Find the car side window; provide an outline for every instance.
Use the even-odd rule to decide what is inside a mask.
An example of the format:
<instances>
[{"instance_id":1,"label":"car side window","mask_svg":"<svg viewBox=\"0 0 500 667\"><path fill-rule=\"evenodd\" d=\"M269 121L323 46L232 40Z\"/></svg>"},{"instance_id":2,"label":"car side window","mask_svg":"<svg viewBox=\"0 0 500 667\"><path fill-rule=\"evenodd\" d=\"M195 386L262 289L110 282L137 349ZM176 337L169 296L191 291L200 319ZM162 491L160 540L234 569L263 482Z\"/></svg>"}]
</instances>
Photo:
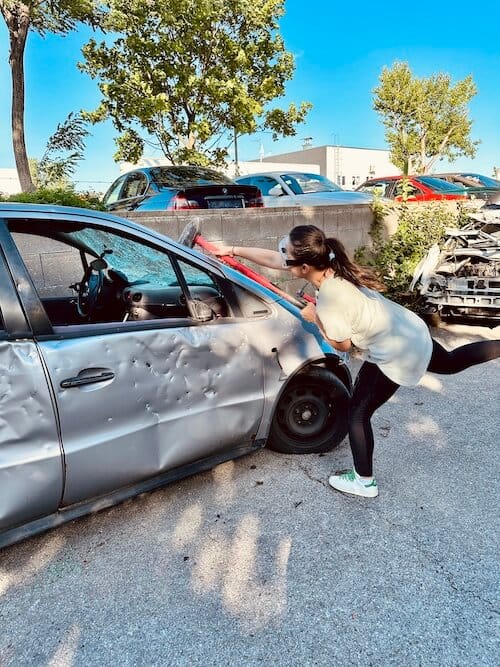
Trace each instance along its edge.
<instances>
[{"instance_id":1,"label":"car side window","mask_svg":"<svg viewBox=\"0 0 500 667\"><path fill-rule=\"evenodd\" d=\"M43 299L54 297L59 298L69 298L75 294L70 285L82 279L82 261L78 250L64 242L52 238L18 232L14 232L12 235L26 267L29 272L39 297Z\"/></svg>"},{"instance_id":2,"label":"car side window","mask_svg":"<svg viewBox=\"0 0 500 667\"><path fill-rule=\"evenodd\" d=\"M230 313L224 297L214 277L208 272L181 259L178 259L178 264L188 288L190 297L196 301L201 301L207 305L212 312L214 318L227 317Z\"/></svg>"},{"instance_id":3,"label":"car side window","mask_svg":"<svg viewBox=\"0 0 500 667\"><path fill-rule=\"evenodd\" d=\"M284 181L292 191L294 194L299 195L304 193L301 186L297 180L291 176L289 175L283 175L282 177Z\"/></svg>"},{"instance_id":4,"label":"car side window","mask_svg":"<svg viewBox=\"0 0 500 667\"><path fill-rule=\"evenodd\" d=\"M398 181L395 186L394 191L394 196L399 196L414 197L422 194L421 190L412 184L408 182Z\"/></svg>"},{"instance_id":5,"label":"car side window","mask_svg":"<svg viewBox=\"0 0 500 667\"><path fill-rule=\"evenodd\" d=\"M375 196L383 197L387 197L391 185L385 182L381 181L379 182L370 182L363 185L358 188L359 191L366 192L371 194Z\"/></svg>"},{"instance_id":6,"label":"car side window","mask_svg":"<svg viewBox=\"0 0 500 667\"><path fill-rule=\"evenodd\" d=\"M112 204L118 201L121 189L125 180L125 176L123 176L114 183L111 188L106 194L104 198L104 203L107 205Z\"/></svg>"},{"instance_id":7,"label":"car side window","mask_svg":"<svg viewBox=\"0 0 500 667\"><path fill-rule=\"evenodd\" d=\"M68 225L46 222L40 226L31 222L30 226L17 223L11 233L50 321L56 327L177 318L196 318L196 309L191 308L186 295L186 284L193 300L206 302L213 313L213 318L227 316L225 301L215 279L206 271L184 260L176 259L166 250L137 239L101 228L88 225Z\"/></svg>"},{"instance_id":8,"label":"car side window","mask_svg":"<svg viewBox=\"0 0 500 667\"><path fill-rule=\"evenodd\" d=\"M127 199L136 197L141 196L145 193L148 187L148 180L146 176L142 172L138 172L127 176L125 184L121 195L121 199Z\"/></svg>"},{"instance_id":9,"label":"car side window","mask_svg":"<svg viewBox=\"0 0 500 667\"><path fill-rule=\"evenodd\" d=\"M259 176L253 178L251 184L257 186L261 191L263 196L268 196L271 189L279 185L276 179L266 176Z\"/></svg>"}]
</instances>

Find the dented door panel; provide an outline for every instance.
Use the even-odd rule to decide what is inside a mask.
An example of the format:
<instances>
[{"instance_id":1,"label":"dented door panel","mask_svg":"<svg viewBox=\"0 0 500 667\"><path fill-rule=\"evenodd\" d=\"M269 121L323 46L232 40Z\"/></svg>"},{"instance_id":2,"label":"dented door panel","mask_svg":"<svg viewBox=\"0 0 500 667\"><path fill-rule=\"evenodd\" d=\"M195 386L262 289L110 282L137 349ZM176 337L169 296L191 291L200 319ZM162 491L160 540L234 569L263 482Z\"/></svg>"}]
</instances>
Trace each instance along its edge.
<instances>
[{"instance_id":1,"label":"dented door panel","mask_svg":"<svg viewBox=\"0 0 500 667\"><path fill-rule=\"evenodd\" d=\"M62 456L53 405L45 375L36 345L30 341L0 341L0 530L15 526L57 510L63 491L63 475Z\"/></svg>"},{"instance_id":2,"label":"dented door panel","mask_svg":"<svg viewBox=\"0 0 500 667\"><path fill-rule=\"evenodd\" d=\"M59 413L66 460L66 483L63 506L94 497L231 448L240 443L254 439L261 420L264 405L262 359L253 340L251 326L227 323L109 334L42 343L41 348L52 379ZM63 388L64 381L74 377L97 376L103 373L111 375L109 380Z\"/></svg>"}]
</instances>

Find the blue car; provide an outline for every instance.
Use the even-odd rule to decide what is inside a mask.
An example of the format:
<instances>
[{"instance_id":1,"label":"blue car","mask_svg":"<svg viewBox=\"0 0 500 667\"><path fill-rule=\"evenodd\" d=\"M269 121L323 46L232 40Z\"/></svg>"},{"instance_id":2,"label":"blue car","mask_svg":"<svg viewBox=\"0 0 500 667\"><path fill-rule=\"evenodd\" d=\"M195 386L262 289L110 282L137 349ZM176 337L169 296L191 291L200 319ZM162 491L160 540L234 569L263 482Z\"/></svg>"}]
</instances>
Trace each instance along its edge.
<instances>
[{"instance_id":1,"label":"blue car","mask_svg":"<svg viewBox=\"0 0 500 667\"><path fill-rule=\"evenodd\" d=\"M207 168L195 166L158 166L134 169L115 180L104 196L103 203L108 211L151 211L197 209L257 208L264 205L261 193L257 187L248 185L238 184L219 172Z\"/></svg>"}]
</instances>

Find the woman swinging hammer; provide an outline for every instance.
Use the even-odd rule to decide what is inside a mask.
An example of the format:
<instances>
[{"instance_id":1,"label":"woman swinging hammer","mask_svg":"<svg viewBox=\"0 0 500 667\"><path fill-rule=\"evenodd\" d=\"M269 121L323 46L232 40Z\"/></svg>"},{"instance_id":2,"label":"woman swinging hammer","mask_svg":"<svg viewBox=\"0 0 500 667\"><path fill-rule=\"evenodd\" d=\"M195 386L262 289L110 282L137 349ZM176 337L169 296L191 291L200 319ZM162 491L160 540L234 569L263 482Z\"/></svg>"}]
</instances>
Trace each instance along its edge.
<instances>
[{"instance_id":1,"label":"woman swinging hammer","mask_svg":"<svg viewBox=\"0 0 500 667\"><path fill-rule=\"evenodd\" d=\"M357 376L349 406L349 438L354 465L352 470L331 475L328 483L338 491L365 497L377 497L378 489L372 466L374 441L371 418L375 411L390 399L399 386L415 386L427 371L440 374L452 374L500 356L500 340L476 342L448 351L432 338L424 321L412 312L384 297L380 292L383 288L374 273L350 260L342 243L334 238L327 238L322 230L312 225L295 226L280 243L278 251L251 247L219 246L216 254L238 256L268 268L287 269L296 277L309 281L317 291L317 305L309 304L301 311L305 321L316 323L323 335L333 347L341 351L348 351L353 343L359 349L363 363Z\"/></svg>"}]
</instances>

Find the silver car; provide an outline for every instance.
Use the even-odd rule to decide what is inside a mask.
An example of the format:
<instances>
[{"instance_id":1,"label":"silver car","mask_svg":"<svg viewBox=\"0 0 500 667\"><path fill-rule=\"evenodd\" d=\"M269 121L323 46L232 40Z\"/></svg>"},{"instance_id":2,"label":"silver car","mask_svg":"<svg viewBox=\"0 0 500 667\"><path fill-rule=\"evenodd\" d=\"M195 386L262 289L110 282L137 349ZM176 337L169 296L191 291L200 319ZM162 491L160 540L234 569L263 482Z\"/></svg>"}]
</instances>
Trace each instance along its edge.
<instances>
[{"instance_id":1,"label":"silver car","mask_svg":"<svg viewBox=\"0 0 500 667\"><path fill-rule=\"evenodd\" d=\"M83 209L0 203L0 425L0 547L182 477L203 470L266 445L282 452L301 453L329 450L344 438L351 379L343 358L324 342L316 328L300 319L299 307L215 260L152 231L111 215Z\"/></svg>"},{"instance_id":2,"label":"silver car","mask_svg":"<svg viewBox=\"0 0 500 667\"><path fill-rule=\"evenodd\" d=\"M373 200L373 196L367 193L348 191L344 190L325 177L314 173L298 172L271 171L267 172L242 176L235 179L237 183L255 186L262 192L265 207L312 206L321 206L337 204L349 205L354 204L370 204Z\"/></svg>"}]
</instances>

